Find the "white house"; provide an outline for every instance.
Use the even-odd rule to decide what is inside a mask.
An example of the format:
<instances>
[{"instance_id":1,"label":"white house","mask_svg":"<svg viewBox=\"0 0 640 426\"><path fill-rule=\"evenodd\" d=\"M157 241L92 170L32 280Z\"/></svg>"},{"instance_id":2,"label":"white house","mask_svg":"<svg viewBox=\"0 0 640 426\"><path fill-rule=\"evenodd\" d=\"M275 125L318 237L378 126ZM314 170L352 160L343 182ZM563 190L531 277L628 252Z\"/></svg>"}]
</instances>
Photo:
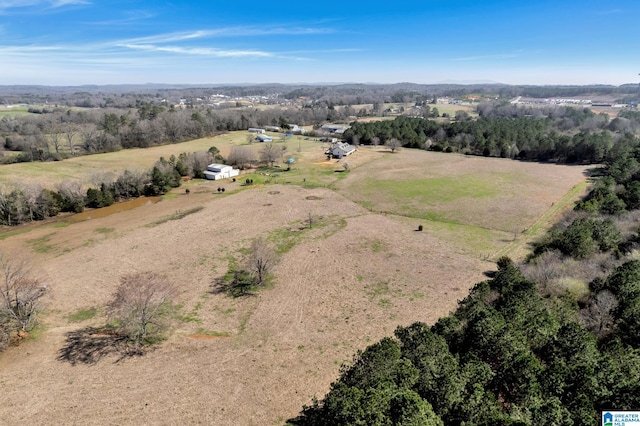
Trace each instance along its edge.
<instances>
[{"instance_id":1,"label":"white house","mask_svg":"<svg viewBox=\"0 0 640 426\"><path fill-rule=\"evenodd\" d=\"M207 165L207 169L204 173L206 179L211 180L217 180L221 179L234 177L239 175L239 169L233 169L232 166L221 164L214 164Z\"/></svg>"},{"instance_id":2,"label":"white house","mask_svg":"<svg viewBox=\"0 0 640 426\"><path fill-rule=\"evenodd\" d=\"M257 128L250 128L249 127L248 132L253 133L257 133L261 134L265 133L265 129Z\"/></svg>"},{"instance_id":3,"label":"white house","mask_svg":"<svg viewBox=\"0 0 640 426\"><path fill-rule=\"evenodd\" d=\"M256 138L259 142L272 142L274 138L265 134L258 134Z\"/></svg>"},{"instance_id":4,"label":"white house","mask_svg":"<svg viewBox=\"0 0 640 426\"><path fill-rule=\"evenodd\" d=\"M336 142L324 153L327 155L331 155L335 158L341 158L349 155L356 151L356 147L347 143L343 142Z\"/></svg>"}]
</instances>

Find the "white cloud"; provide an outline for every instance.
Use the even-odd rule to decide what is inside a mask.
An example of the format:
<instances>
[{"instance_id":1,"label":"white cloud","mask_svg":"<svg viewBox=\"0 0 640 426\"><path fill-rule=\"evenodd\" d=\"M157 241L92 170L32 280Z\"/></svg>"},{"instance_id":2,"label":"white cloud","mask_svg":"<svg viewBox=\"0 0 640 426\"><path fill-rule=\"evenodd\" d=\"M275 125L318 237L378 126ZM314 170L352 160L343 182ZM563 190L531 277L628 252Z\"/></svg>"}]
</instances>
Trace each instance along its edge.
<instances>
[{"instance_id":1,"label":"white cloud","mask_svg":"<svg viewBox=\"0 0 640 426\"><path fill-rule=\"evenodd\" d=\"M620 9L610 9L608 10L604 10L596 12L599 15L607 15L620 14L624 13L624 10Z\"/></svg>"},{"instance_id":2,"label":"white cloud","mask_svg":"<svg viewBox=\"0 0 640 426\"><path fill-rule=\"evenodd\" d=\"M82 5L92 4L91 2L86 0L0 0L0 14L8 14L13 12L18 13L23 13L32 11L35 13L41 13L45 10L49 10L61 8L65 6Z\"/></svg>"},{"instance_id":3,"label":"white cloud","mask_svg":"<svg viewBox=\"0 0 640 426\"><path fill-rule=\"evenodd\" d=\"M276 27L271 28L257 27L222 27L224 28L175 32L131 39L121 41L124 43L160 43L221 37L228 37L282 35L306 35L329 34L335 32L331 29L327 28L319 28L297 27L290 28Z\"/></svg>"},{"instance_id":4,"label":"white cloud","mask_svg":"<svg viewBox=\"0 0 640 426\"><path fill-rule=\"evenodd\" d=\"M91 25L115 25L130 24L131 22L149 19L155 17L156 15L150 12L142 10L134 10L130 11L124 11L122 16L124 17L110 20L92 22Z\"/></svg>"},{"instance_id":5,"label":"white cloud","mask_svg":"<svg viewBox=\"0 0 640 426\"><path fill-rule=\"evenodd\" d=\"M479 55L463 57L453 58L450 60L455 61L478 61L492 59L506 59L515 58L521 56L521 53L500 53L502 54L497 54Z\"/></svg>"},{"instance_id":6,"label":"white cloud","mask_svg":"<svg viewBox=\"0 0 640 426\"><path fill-rule=\"evenodd\" d=\"M48 0L48 3L50 3L52 7L56 8L68 5L85 4L92 4L88 1L84 0Z\"/></svg>"},{"instance_id":7,"label":"white cloud","mask_svg":"<svg viewBox=\"0 0 640 426\"><path fill-rule=\"evenodd\" d=\"M268 52L253 50L226 50L211 48L188 48L172 46L159 46L148 44L123 44L122 46L130 49L141 50L152 52L165 52L190 55L198 55L220 57L274 57L274 54Z\"/></svg>"}]
</instances>

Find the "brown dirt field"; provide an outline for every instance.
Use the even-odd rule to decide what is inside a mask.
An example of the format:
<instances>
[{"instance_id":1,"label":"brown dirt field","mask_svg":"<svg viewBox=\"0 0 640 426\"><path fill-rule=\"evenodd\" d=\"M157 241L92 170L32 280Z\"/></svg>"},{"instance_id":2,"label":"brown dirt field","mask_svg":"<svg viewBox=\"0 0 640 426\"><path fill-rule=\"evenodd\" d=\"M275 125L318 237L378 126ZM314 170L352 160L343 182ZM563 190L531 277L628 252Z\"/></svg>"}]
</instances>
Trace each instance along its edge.
<instances>
[{"instance_id":1,"label":"brown dirt field","mask_svg":"<svg viewBox=\"0 0 640 426\"><path fill-rule=\"evenodd\" d=\"M250 425L281 424L294 415L315 396L322 397L337 377L341 363L350 361L354 353L405 325L418 321L430 323L452 311L473 284L486 278L482 272L495 267L461 244L451 242L452 231L437 224L426 224L424 232L415 232L416 220L393 215L373 213L336 191L326 188L307 188L291 185L260 186L238 192L230 182L224 195L213 193L220 182L196 182L191 193L102 218L56 227L51 224L36 225L28 232L0 240L0 250L6 253L29 251L35 265L47 277L51 290L40 336L0 355L0 423L9 425L92 424L185 424ZM181 287L179 302L197 321L177 321L168 340L144 356L120 359L112 353L94 364L72 363L57 360L68 332L103 324L102 316L79 323L68 322L68 315L82 309L105 305L123 273L148 270L159 271ZM226 272L229 256L238 256L238 250L249 246L254 237L294 234L299 240L276 267L274 284L249 297L234 299L210 292L210 281ZM205 208L181 219L148 226L172 214L199 206ZM354 170L371 164L372 151L360 165L358 157L348 159ZM564 182L563 189L547 194L542 205L565 193L572 186ZM189 336L230 332L229 338L193 338ZM299 230L311 214L319 223L310 230ZM339 182L348 186L350 177Z\"/></svg>"}]
</instances>

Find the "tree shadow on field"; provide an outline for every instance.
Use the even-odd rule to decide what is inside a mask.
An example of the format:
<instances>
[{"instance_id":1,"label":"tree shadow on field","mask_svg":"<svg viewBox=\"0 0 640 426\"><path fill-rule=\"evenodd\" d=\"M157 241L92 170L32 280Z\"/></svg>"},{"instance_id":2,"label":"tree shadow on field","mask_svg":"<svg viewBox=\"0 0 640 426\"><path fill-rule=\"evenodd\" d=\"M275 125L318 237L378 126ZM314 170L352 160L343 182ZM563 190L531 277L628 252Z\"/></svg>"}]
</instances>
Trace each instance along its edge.
<instances>
[{"instance_id":1,"label":"tree shadow on field","mask_svg":"<svg viewBox=\"0 0 640 426\"><path fill-rule=\"evenodd\" d=\"M66 344L59 352L57 360L64 362L68 362L73 365L80 364L93 365L105 357L112 355L119 355L115 362L118 363L126 358L143 355L143 351L138 347L132 346L127 338L110 328L106 328L86 327L86 328L66 333Z\"/></svg>"},{"instance_id":2,"label":"tree shadow on field","mask_svg":"<svg viewBox=\"0 0 640 426\"><path fill-rule=\"evenodd\" d=\"M233 298L256 296L255 292L256 286L254 281L249 273L243 270L233 270L224 276L216 278L213 280L210 286L210 294L225 294Z\"/></svg>"}]
</instances>

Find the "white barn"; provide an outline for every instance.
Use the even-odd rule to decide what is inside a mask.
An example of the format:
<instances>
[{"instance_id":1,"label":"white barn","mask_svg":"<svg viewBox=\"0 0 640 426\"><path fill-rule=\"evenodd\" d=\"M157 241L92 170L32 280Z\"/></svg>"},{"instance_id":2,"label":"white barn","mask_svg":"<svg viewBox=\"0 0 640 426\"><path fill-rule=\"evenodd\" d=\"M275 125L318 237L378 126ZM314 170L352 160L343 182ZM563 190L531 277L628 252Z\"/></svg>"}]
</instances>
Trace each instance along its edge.
<instances>
[{"instance_id":1,"label":"white barn","mask_svg":"<svg viewBox=\"0 0 640 426\"><path fill-rule=\"evenodd\" d=\"M217 180L234 177L239 175L239 169L233 169L232 166L221 164L214 164L207 165L207 169L204 173L206 179L211 180Z\"/></svg>"},{"instance_id":2,"label":"white barn","mask_svg":"<svg viewBox=\"0 0 640 426\"><path fill-rule=\"evenodd\" d=\"M250 128L249 127L248 132L253 133L257 133L261 134L265 133L265 129L257 128Z\"/></svg>"}]
</instances>

